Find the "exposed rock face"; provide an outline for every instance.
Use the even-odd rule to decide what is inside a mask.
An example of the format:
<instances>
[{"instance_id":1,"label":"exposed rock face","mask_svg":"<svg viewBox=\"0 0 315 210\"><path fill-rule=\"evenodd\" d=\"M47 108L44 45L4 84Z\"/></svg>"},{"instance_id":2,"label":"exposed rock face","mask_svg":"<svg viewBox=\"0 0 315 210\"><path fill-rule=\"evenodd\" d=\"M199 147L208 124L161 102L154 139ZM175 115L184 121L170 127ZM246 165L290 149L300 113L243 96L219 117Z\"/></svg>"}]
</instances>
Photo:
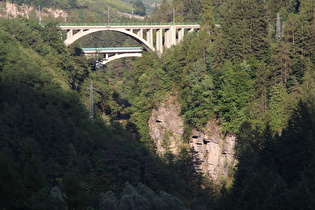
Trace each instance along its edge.
<instances>
[{"instance_id":1,"label":"exposed rock face","mask_svg":"<svg viewBox=\"0 0 315 210\"><path fill-rule=\"evenodd\" d=\"M235 155L234 151L235 143L235 135L224 135L220 132L220 128L213 119L207 123L205 127L205 132L194 129L192 133L192 137L190 141L190 147L194 149L197 153L195 158L202 162L198 169L202 171L207 177L215 179L228 176L228 170L235 165Z\"/></svg>"},{"instance_id":2,"label":"exposed rock face","mask_svg":"<svg viewBox=\"0 0 315 210\"><path fill-rule=\"evenodd\" d=\"M160 104L160 106L157 110L153 110L151 116L149 120L150 134L152 138L155 141L157 148L159 154L162 155L169 151L176 154L183 144L183 134L184 130L183 128L184 124L180 116L180 110L181 108L176 97L170 96L166 102Z\"/></svg>"},{"instance_id":3,"label":"exposed rock face","mask_svg":"<svg viewBox=\"0 0 315 210\"><path fill-rule=\"evenodd\" d=\"M31 13L32 14L34 15L38 18L47 17L51 15L52 16L56 18L62 17L65 21L68 17L68 13L62 10L47 8L43 8L40 13L39 10L31 6L24 4L20 6L16 4L13 4L9 2L0 2L0 6L1 10L0 16L8 18L15 18L19 16L24 16L22 17L30 18Z\"/></svg>"},{"instance_id":4,"label":"exposed rock face","mask_svg":"<svg viewBox=\"0 0 315 210\"><path fill-rule=\"evenodd\" d=\"M191 148L197 152L195 156L201 163L197 168L203 172L206 176L215 180L221 177L226 177L228 174L228 169L235 165L234 149L235 143L235 136L231 135L224 135L220 132L220 128L216 123L214 119L206 124L204 131L193 129L189 145ZM158 109L153 110L149 121L150 133L156 144L158 152L161 156L168 151L176 155L180 149L184 145L183 138L184 128L184 123L180 115L180 110L181 108L176 97L170 96L165 102L161 103Z\"/></svg>"}]
</instances>

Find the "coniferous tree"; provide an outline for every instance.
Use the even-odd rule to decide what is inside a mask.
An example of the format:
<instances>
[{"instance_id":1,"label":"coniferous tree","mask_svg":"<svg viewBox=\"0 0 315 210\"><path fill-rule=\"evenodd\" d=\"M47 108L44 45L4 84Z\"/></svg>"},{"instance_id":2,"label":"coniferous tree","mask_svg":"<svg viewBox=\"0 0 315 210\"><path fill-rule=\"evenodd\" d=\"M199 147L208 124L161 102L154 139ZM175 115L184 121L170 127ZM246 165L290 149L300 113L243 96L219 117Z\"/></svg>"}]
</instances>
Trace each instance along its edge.
<instances>
[{"instance_id":1,"label":"coniferous tree","mask_svg":"<svg viewBox=\"0 0 315 210\"><path fill-rule=\"evenodd\" d=\"M272 63L271 66L273 74L274 81L276 84L279 83L285 87L287 87L290 77L292 73L292 70L294 63L293 59L292 44L288 42L280 42L275 54L271 59Z\"/></svg>"},{"instance_id":2,"label":"coniferous tree","mask_svg":"<svg viewBox=\"0 0 315 210\"><path fill-rule=\"evenodd\" d=\"M265 1L255 0L236 1L228 0L222 6L222 13L221 11L222 19L220 25L222 32L222 39L224 39L224 51L225 59L232 61L232 63L240 63L251 58L259 59L260 60L268 58L270 42L269 39L268 23L269 17L266 3ZM221 54L213 56L223 56ZM216 60L223 60L222 59L214 59Z\"/></svg>"},{"instance_id":3,"label":"coniferous tree","mask_svg":"<svg viewBox=\"0 0 315 210\"><path fill-rule=\"evenodd\" d=\"M280 138L280 143L284 148L280 155L280 163L279 167L281 175L283 176L288 183L291 183L298 180L300 173L306 165L310 163L313 157L314 141L314 128L312 120L310 117L309 109L307 107L304 102L300 101L297 108L293 113L291 119L289 120L287 129L284 130L283 134Z\"/></svg>"},{"instance_id":4,"label":"coniferous tree","mask_svg":"<svg viewBox=\"0 0 315 210\"><path fill-rule=\"evenodd\" d=\"M299 17L300 17L299 27L297 39L297 44L299 51L300 54L304 57L310 57L311 60L314 64L315 60L315 54L314 56L315 45L315 39L314 35L315 33L315 2L310 0L302 0L301 3L300 9L300 13Z\"/></svg>"},{"instance_id":5,"label":"coniferous tree","mask_svg":"<svg viewBox=\"0 0 315 210\"><path fill-rule=\"evenodd\" d=\"M215 25L214 15L215 9L214 5L213 0L205 0L203 1L202 10L202 15L201 19L200 24L203 30L205 30L208 35L210 36L214 33L213 32ZM210 45L212 42L211 37L210 39Z\"/></svg>"}]
</instances>

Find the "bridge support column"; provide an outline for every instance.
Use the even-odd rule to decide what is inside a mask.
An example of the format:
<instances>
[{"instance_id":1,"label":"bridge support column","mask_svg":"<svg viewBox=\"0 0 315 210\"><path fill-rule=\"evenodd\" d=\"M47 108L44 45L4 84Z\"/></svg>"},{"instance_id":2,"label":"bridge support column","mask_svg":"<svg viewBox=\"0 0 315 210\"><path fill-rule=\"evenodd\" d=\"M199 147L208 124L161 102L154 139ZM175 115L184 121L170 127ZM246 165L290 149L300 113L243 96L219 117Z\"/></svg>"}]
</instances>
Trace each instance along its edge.
<instances>
[{"instance_id":1,"label":"bridge support column","mask_svg":"<svg viewBox=\"0 0 315 210\"><path fill-rule=\"evenodd\" d=\"M165 47L169 48L171 46L170 41L170 35L171 37L170 33L170 29L166 31L165 32L165 42L164 43Z\"/></svg>"},{"instance_id":2,"label":"bridge support column","mask_svg":"<svg viewBox=\"0 0 315 210\"><path fill-rule=\"evenodd\" d=\"M149 29L146 34L148 43L152 46L153 46L153 29Z\"/></svg>"},{"instance_id":3,"label":"bridge support column","mask_svg":"<svg viewBox=\"0 0 315 210\"><path fill-rule=\"evenodd\" d=\"M169 48L173 45L176 45L176 28L173 26L172 25L168 31L166 31L165 36L165 45L168 49Z\"/></svg>"},{"instance_id":4,"label":"bridge support column","mask_svg":"<svg viewBox=\"0 0 315 210\"><path fill-rule=\"evenodd\" d=\"M143 37L143 29L139 29L138 33L137 31L137 36L141 37L142 39Z\"/></svg>"},{"instance_id":5,"label":"bridge support column","mask_svg":"<svg viewBox=\"0 0 315 210\"><path fill-rule=\"evenodd\" d=\"M163 54L163 29L158 29L156 32L156 50L158 54Z\"/></svg>"},{"instance_id":6,"label":"bridge support column","mask_svg":"<svg viewBox=\"0 0 315 210\"><path fill-rule=\"evenodd\" d=\"M181 28L178 32L178 36L177 43L181 42L183 39L185 32L184 28Z\"/></svg>"},{"instance_id":7,"label":"bridge support column","mask_svg":"<svg viewBox=\"0 0 315 210\"><path fill-rule=\"evenodd\" d=\"M188 33L189 31L189 33L194 32L194 29L192 28L190 29L189 29Z\"/></svg>"},{"instance_id":8,"label":"bridge support column","mask_svg":"<svg viewBox=\"0 0 315 210\"><path fill-rule=\"evenodd\" d=\"M71 38L73 35L73 29L70 29L67 33L67 39Z\"/></svg>"}]
</instances>

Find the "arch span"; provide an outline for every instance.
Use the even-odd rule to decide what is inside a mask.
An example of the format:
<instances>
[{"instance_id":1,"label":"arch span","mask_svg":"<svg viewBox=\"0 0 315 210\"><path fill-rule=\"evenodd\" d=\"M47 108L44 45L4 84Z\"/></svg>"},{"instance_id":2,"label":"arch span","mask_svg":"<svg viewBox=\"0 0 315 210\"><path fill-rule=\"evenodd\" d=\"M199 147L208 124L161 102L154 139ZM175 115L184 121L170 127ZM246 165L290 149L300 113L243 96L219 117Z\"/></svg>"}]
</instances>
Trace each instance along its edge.
<instances>
[{"instance_id":1,"label":"arch span","mask_svg":"<svg viewBox=\"0 0 315 210\"><path fill-rule=\"evenodd\" d=\"M67 46L70 45L82 37L92 33L103 31L113 31L125 34L135 39L141 43L142 44L143 44L146 49L151 51L155 51L155 49L153 45L153 42L152 44L150 43L142 37L132 32L125 29L113 28L107 28L105 29L90 29L84 30L82 29L78 32L74 34L73 35L73 30L70 30L68 33L67 38L64 42ZM69 33L72 33L70 36Z\"/></svg>"},{"instance_id":2,"label":"arch span","mask_svg":"<svg viewBox=\"0 0 315 210\"><path fill-rule=\"evenodd\" d=\"M114 31L122 33L127 35L137 40L144 45L144 47L150 51L154 51L159 54L163 54L163 46L168 48L179 43L183 38L186 32L191 32L200 28L198 24L164 25L135 25L131 24L125 25L124 24L120 25L115 24L111 25L99 23L89 24L75 24L69 23L69 25L61 25L60 28L67 31L67 37L65 41L66 46L71 44L80 38L91 33L102 31ZM154 44L153 37L154 33L156 39Z\"/></svg>"},{"instance_id":3,"label":"arch span","mask_svg":"<svg viewBox=\"0 0 315 210\"><path fill-rule=\"evenodd\" d=\"M142 53L125 53L121 54L118 54L111 56L107 59L102 61L101 64L104 65L114 60L122 58L133 57L142 57Z\"/></svg>"}]
</instances>

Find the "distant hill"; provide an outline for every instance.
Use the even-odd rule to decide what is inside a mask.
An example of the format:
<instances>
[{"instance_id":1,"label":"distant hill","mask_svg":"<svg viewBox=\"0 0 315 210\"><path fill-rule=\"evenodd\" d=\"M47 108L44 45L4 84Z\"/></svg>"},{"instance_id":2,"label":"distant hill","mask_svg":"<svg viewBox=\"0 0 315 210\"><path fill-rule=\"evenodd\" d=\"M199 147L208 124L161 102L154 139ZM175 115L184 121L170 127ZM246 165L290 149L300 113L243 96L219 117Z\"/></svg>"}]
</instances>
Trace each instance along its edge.
<instances>
[{"instance_id":1,"label":"distant hill","mask_svg":"<svg viewBox=\"0 0 315 210\"><path fill-rule=\"evenodd\" d=\"M109 22L116 22L139 21L139 17L136 20L128 18L124 14L139 15L143 17L153 12L155 7L159 7L162 1L163 0L114 0L116 1L108 0L63 0L65 1L53 0L50 1L42 0L33 1L29 0L13 0L9 3L3 0L0 0L2 11L0 11L0 16L8 16L12 17L23 16L30 18L34 17L37 18L41 17L44 22L52 17L56 18L60 18L60 21L75 22L107 22L109 17Z\"/></svg>"}]
</instances>

